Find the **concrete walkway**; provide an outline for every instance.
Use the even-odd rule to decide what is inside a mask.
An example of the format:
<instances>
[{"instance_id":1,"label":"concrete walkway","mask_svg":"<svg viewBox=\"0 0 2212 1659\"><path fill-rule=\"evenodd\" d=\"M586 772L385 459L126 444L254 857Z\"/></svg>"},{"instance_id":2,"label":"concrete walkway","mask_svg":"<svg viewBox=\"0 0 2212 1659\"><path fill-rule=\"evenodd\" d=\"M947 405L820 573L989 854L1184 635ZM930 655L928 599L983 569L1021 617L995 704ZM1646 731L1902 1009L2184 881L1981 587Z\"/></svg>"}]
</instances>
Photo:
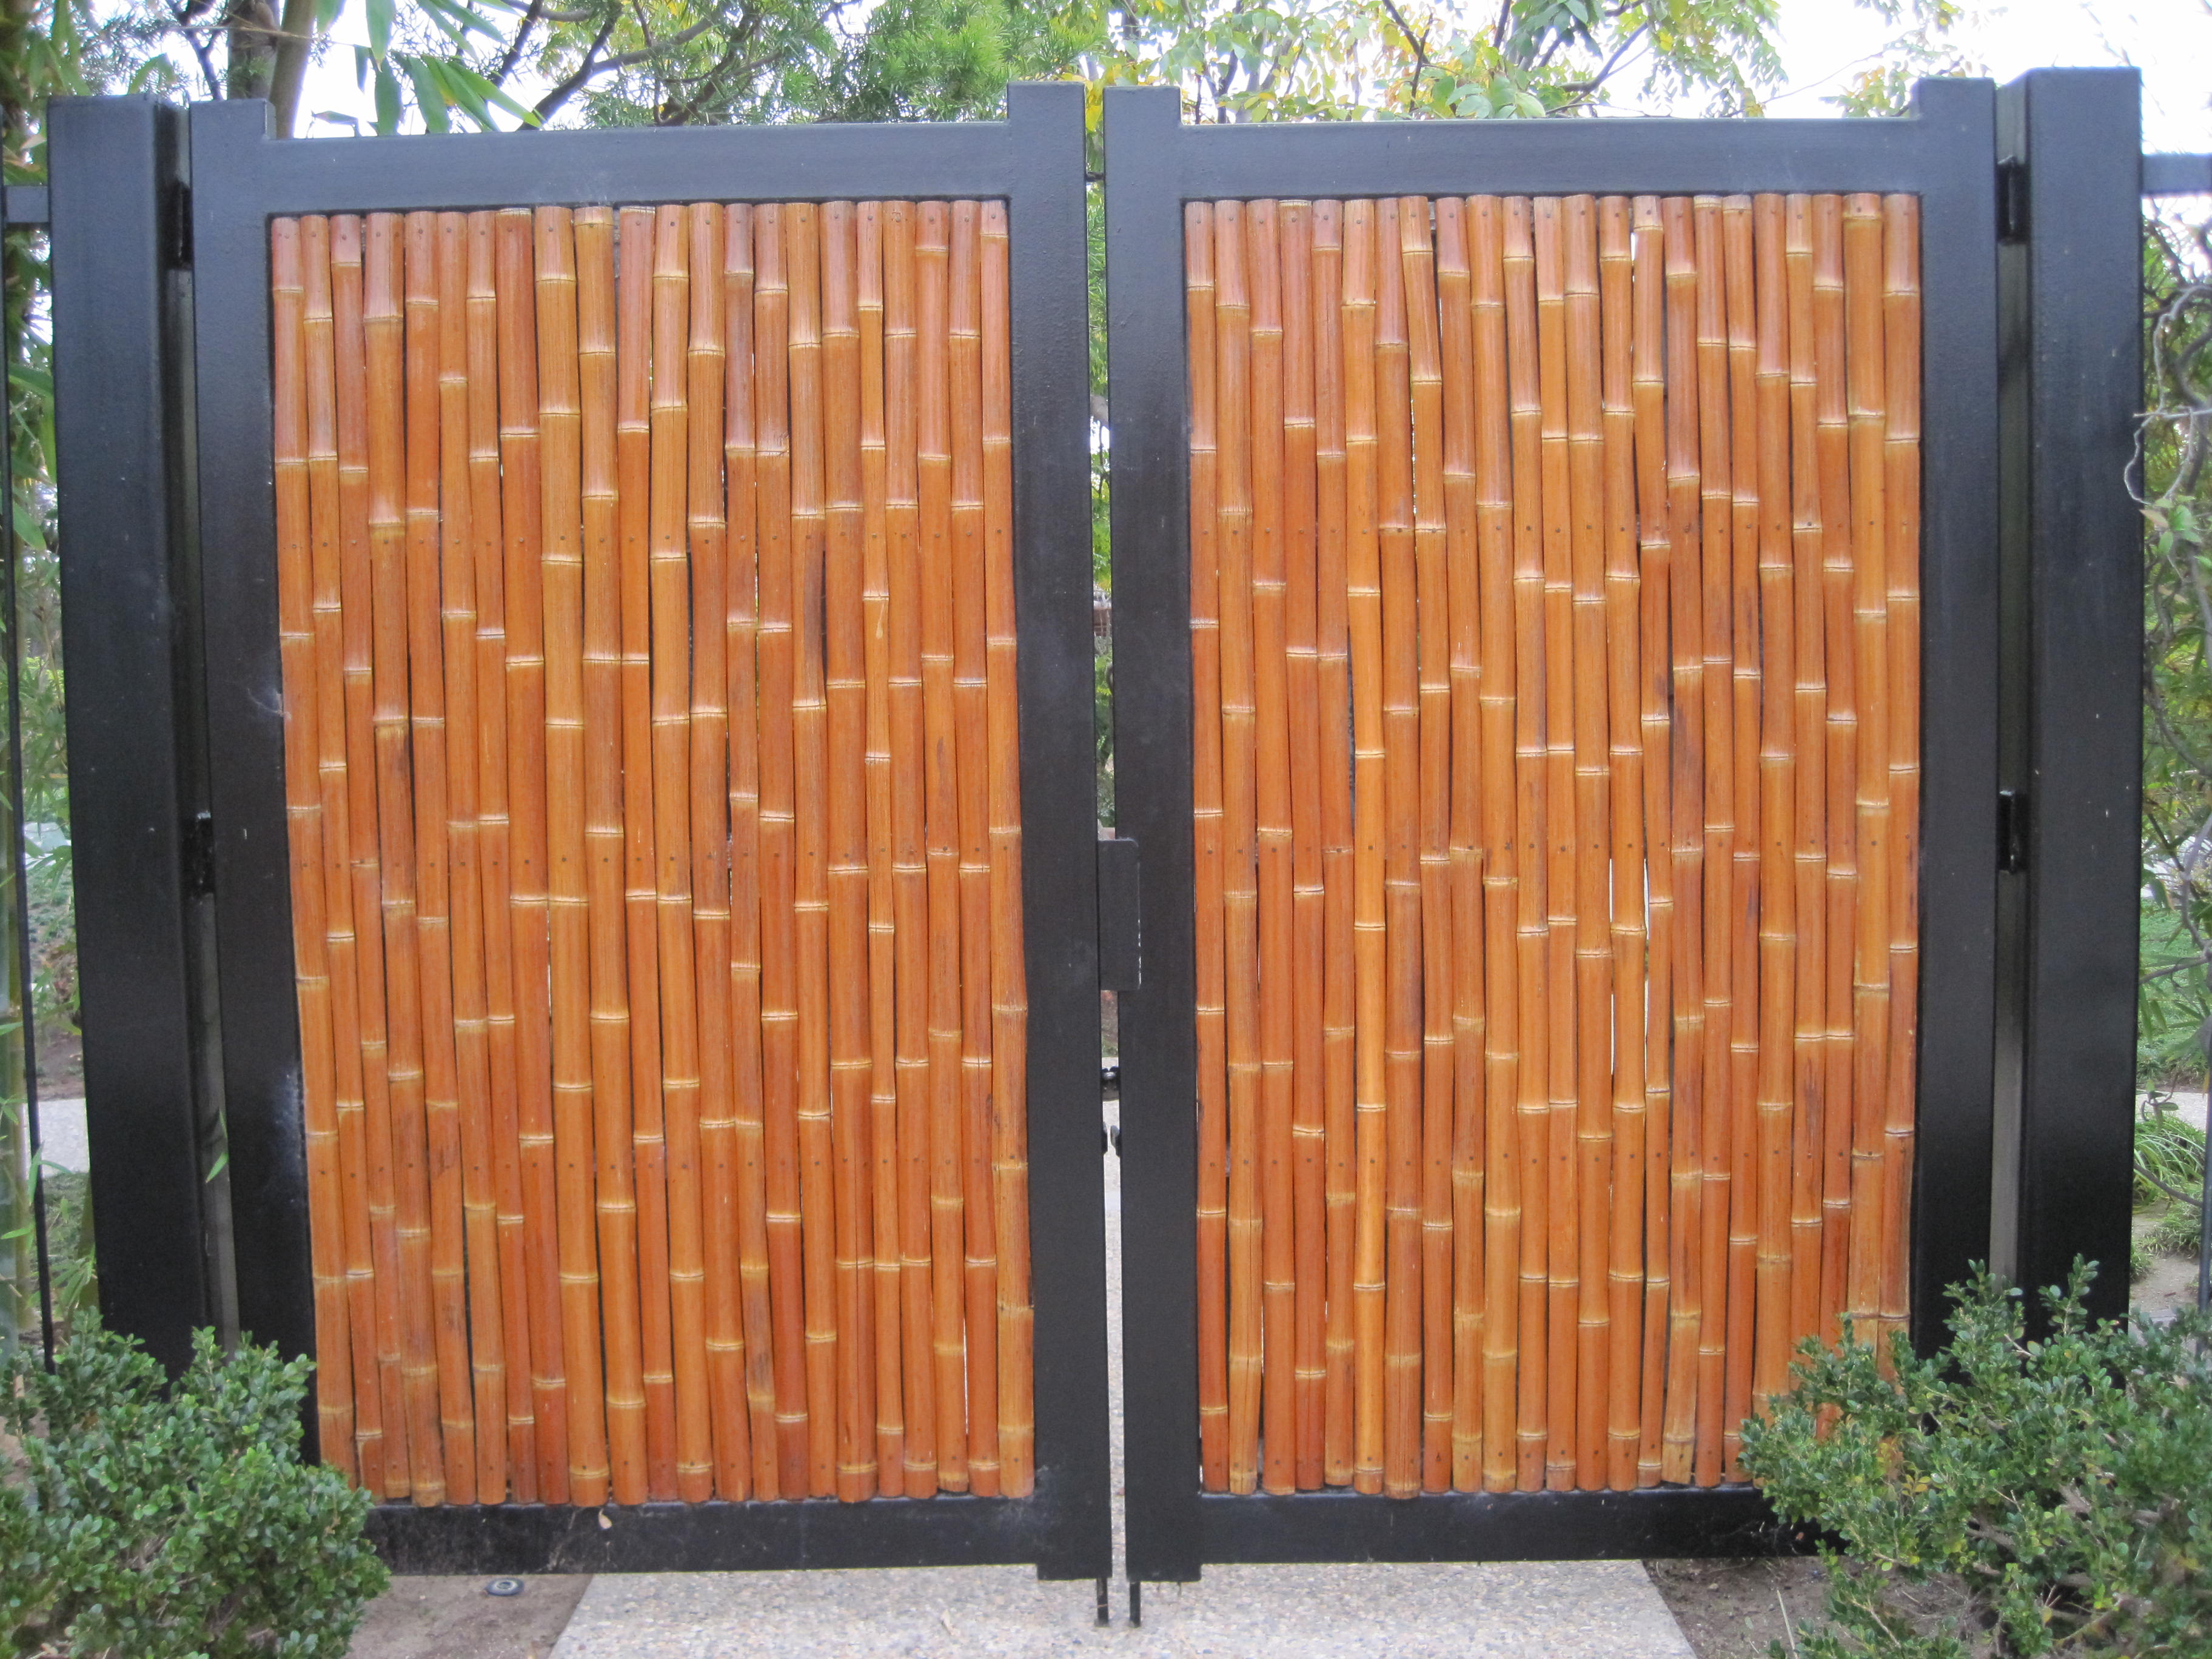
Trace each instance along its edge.
<instances>
[{"instance_id":1,"label":"concrete walkway","mask_svg":"<svg viewBox=\"0 0 2212 1659\"><path fill-rule=\"evenodd\" d=\"M1199 1584L1147 1586L1144 1627L1128 1627L1125 1590L1117 1584L1112 1626L1096 1627L1089 1583L1039 1583L1028 1568L988 1568L599 1577L592 1582L555 1652L555 1659L811 1659L814 1656L1006 1656L1012 1659L1111 1653L1130 1659L1190 1659L1196 1656L1265 1656L1278 1659L1691 1659L1692 1650L1638 1562L1617 1563L1210 1567Z\"/></svg>"},{"instance_id":2,"label":"concrete walkway","mask_svg":"<svg viewBox=\"0 0 2212 1659\"><path fill-rule=\"evenodd\" d=\"M1146 1585L1143 1628L1128 1627L1127 1583L1115 1581L1110 1627L1096 1626L1091 1583L1041 1583L1024 1567L601 1576L591 1582L555 1651L554 1659L799 1659L842 1655L1032 1658L1110 1652L1132 1659L1192 1659L1197 1656L1338 1659L1692 1659L1692 1651L1640 1563L1625 1562L1210 1567L1197 1585ZM1120 1533L1121 1478L1119 1159L1105 1159L1116 1533Z\"/></svg>"}]
</instances>

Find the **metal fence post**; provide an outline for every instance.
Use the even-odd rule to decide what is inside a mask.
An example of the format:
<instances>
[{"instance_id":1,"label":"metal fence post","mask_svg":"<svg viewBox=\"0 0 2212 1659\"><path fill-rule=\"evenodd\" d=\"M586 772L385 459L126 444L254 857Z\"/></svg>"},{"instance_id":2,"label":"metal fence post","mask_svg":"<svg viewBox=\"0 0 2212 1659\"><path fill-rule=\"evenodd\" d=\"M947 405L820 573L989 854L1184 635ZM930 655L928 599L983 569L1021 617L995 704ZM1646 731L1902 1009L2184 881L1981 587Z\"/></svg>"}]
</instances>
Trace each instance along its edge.
<instances>
[{"instance_id":1,"label":"metal fence post","mask_svg":"<svg viewBox=\"0 0 2212 1659\"><path fill-rule=\"evenodd\" d=\"M54 350L64 644L70 681L68 728L92 1195L105 1323L138 1338L173 1370L189 1358L193 1328L217 1321L221 1301L210 1261L201 1127L207 1121L200 940L193 914L190 605L184 550L186 434L179 229L183 192L179 112L146 100L55 100L50 111Z\"/></svg>"},{"instance_id":2,"label":"metal fence post","mask_svg":"<svg viewBox=\"0 0 2212 1659\"><path fill-rule=\"evenodd\" d=\"M2140 75L2134 69L2034 70L2002 88L1998 106L2000 155L2001 478L2006 598L2004 786L2014 792L2018 826L2004 877L2008 1017L2000 1022L2001 1086L1995 1266L2029 1290L2063 1282L2077 1255L2101 1265L2088 1304L2098 1316L2120 1317L2127 1307L2138 912L2142 592L2140 517L2125 483L2141 392Z\"/></svg>"}]
</instances>

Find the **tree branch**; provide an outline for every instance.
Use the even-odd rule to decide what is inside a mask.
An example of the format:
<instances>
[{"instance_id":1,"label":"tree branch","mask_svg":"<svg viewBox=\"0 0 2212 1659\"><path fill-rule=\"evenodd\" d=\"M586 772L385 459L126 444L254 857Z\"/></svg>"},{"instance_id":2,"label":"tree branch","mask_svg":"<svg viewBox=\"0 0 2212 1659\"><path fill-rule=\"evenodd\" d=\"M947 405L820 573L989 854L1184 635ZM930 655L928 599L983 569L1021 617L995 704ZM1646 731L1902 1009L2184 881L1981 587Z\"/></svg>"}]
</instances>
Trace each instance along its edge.
<instances>
[{"instance_id":1,"label":"tree branch","mask_svg":"<svg viewBox=\"0 0 2212 1659\"><path fill-rule=\"evenodd\" d=\"M490 81L495 87L501 87L519 62L531 33L542 16L544 0L531 0L531 3L507 47L501 56Z\"/></svg>"},{"instance_id":2,"label":"tree branch","mask_svg":"<svg viewBox=\"0 0 2212 1659\"><path fill-rule=\"evenodd\" d=\"M599 70L595 64L597 55L613 30L615 19L611 15L603 24L598 34L587 48L577 70L550 89L534 108L540 129L562 105Z\"/></svg>"},{"instance_id":3,"label":"tree branch","mask_svg":"<svg viewBox=\"0 0 2212 1659\"><path fill-rule=\"evenodd\" d=\"M1409 115L1418 110L1418 88L1426 64L1425 42L1426 30L1417 39L1394 0L1381 0L1385 9L1406 39L1414 55L1414 62L1407 92L1407 109Z\"/></svg>"}]
</instances>

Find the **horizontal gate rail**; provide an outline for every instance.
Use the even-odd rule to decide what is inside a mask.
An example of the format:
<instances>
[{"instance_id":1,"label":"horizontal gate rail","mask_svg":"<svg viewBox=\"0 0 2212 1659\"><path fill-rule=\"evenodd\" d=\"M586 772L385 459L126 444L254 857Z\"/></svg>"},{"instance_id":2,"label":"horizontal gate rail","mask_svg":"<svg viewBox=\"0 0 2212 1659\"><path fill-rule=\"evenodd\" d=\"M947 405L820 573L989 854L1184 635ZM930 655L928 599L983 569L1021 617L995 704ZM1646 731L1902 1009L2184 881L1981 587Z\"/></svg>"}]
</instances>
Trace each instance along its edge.
<instances>
[{"instance_id":1,"label":"horizontal gate rail","mask_svg":"<svg viewBox=\"0 0 2212 1659\"><path fill-rule=\"evenodd\" d=\"M1442 122L1184 126L1174 89L1109 88L1105 133L1120 832L1143 846L1143 983L1121 999L1129 1577L1192 1580L1205 1561L1678 1553L1777 1547L1757 1497L1741 1491L1430 1495L1407 1500L1331 1492L1278 1497L1201 1496L1199 1486L1192 714L1186 441L1184 204L1218 198L1388 196L1893 191L1920 197L1923 232L1924 702L1918 1142L1910 1277L1913 1340L1924 1351L1942 1338L1944 1287L1989 1252L1996 905L1997 569L1995 89L1985 81L1923 82L1908 117L1893 120Z\"/></svg>"},{"instance_id":2,"label":"horizontal gate rail","mask_svg":"<svg viewBox=\"0 0 2212 1659\"><path fill-rule=\"evenodd\" d=\"M1006 202L1010 262L1014 574L1027 966L1030 1198L1034 1248L1036 1481L1030 1498L652 1504L605 1513L524 1504L436 1510L380 1505L370 1524L390 1559L417 1571L1034 1563L1045 1577L1100 1577L1111 1571L1101 1170L1097 1153L1097 1011L1092 757L1082 90L1073 85L1015 85L1005 122L434 136L358 143L275 139L264 103L198 105L189 115L189 172L162 202L176 262L188 264L197 400L179 487L197 487L197 519L171 532L209 550L201 574L210 882L219 965L221 1093L229 1140L240 1329L292 1355L313 1352L307 1177L287 843L274 477L270 224L277 216L571 204L978 198ZM171 739L147 726L145 635L118 623L106 652L73 653L75 706L115 711L117 736L72 746L80 790ZM180 868L159 846L80 842L80 880L94 894ZM80 375L64 416L95 427L143 395L120 378L110 393ZM105 326L94 285L64 283L58 319L64 342ZM102 1190L100 1212L121 1225L158 1192L149 1175ZM181 1298L172 1314L117 1320L125 1328L181 1331L208 1315ZM173 926L173 896L135 898L138 930ZM56 201L66 211L76 160L63 132L56 142ZM184 971L174 950L153 992L180 999ZM155 240L150 149L139 239ZM158 573L162 550L133 549L113 562ZM166 1059L219 1050L177 1039L153 1052ZM87 986L98 982L104 958L88 933ZM100 486L77 472L71 499L96 503ZM151 1170L118 1151L108 1170ZM160 1237L172 1250L187 1234L182 1221ZM179 834L173 808L152 831Z\"/></svg>"}]
</instances>

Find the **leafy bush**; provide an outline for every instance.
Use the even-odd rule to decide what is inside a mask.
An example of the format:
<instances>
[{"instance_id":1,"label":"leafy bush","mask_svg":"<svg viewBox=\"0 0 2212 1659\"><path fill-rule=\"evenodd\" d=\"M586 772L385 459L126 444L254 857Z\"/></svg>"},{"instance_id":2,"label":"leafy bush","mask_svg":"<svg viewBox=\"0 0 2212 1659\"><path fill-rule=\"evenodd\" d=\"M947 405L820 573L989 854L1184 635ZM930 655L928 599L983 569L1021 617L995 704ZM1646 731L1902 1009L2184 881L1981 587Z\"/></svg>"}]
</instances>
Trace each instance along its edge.
<instances>
[{"instance_id":1,"label":"leafy bush","mask_svg":"<svg viewBox=\"0 0 2212 1659\"><path fill-rule=\"evenodd\" d=\"M2140 1103L2135 1127L2134 1149L2135 1165L2134 1206L2138 1211L2169 1200L2193 1205L2200 1193L2203 1177L2205 1140L2203 1133L2180 1115L2177 1103L2163 1091L2154 1091Z\"/></svg>"},{"instance_id":2,"label":"leafy bush","mask_svg":"<svg viewBox=\"0 0 2212 1659\"><path fill-rule=\"evenodd\" d=\"M1819 1524L1843 1545L1829 1557L1828 1628L1799 1643L1805 1659L1978 1659L2064 1652L2159 1659L2212 1650L2212 1369L2200 1348L2206 1328L2190 1314L2167 1327L2092 1325L2081 1305L2093 1269L2079 1264L2068 1287L2047 1291L2051 1335L2026 1341L2020 1295L1983 1275L1960 1288L1954 1340L1942 1355L1922 1361L1900 1340L1886 1366L1871 1347L1852 1342L1831 1353L1807 1346L1795 1392L1777 1401L1771 1420L1744 1425L1744 1464L1787 1520ZM1929 1585L1948 1589L1948 1612L1927 1613Z\"/></svg>"},{"instance_id":3,"label":"leafy bush","mask_svg":"<svg viewBox=\"0 0 2212 1659\"><path fill-rule=\"evenodd\" d=\"M299 1462L300 1412L310 1362L280 1363L273 1350L246 1346L228 1358L201 1331L191 1365L173 1388L134 1341L91 1329L62 1348L51 1375L20 1360L0 1376L0 1432L21 1443L0 1486L0 1650L62 1659L343 1659L366 1601L384 1589L388 1576L362 1534L369 1497L349 1489L335 1471Z\"/></svg>"}]
</instances>

